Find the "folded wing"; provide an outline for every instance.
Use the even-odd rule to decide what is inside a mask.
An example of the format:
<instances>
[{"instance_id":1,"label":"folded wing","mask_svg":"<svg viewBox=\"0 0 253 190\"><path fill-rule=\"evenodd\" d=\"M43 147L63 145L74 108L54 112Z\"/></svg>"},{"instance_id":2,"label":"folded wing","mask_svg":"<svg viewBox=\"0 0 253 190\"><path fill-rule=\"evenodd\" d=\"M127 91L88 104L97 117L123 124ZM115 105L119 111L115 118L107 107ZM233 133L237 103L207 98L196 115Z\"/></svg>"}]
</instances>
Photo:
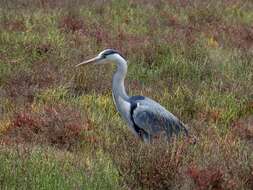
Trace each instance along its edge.
<instances>
[{"instance_id":1,"label":"folded wing","mask_svg":"<svg viewBox=\"0 0 253 190\"><path fill-rule=\"evenodd\" d=\"M152 137L153 136L158 134L162 132L166 133L168 137L170 137L174 134L178 135L180 132L184 132L188 137L188 132L184 125L178 118L168 111L166 109L156 102L148 98L143 99L139 100L133 97L132 100L133 98L132 105L133 103L136 105L135 108L132 113L133 122L140 128L142 129Z\"/></svg>"}]
</instances>

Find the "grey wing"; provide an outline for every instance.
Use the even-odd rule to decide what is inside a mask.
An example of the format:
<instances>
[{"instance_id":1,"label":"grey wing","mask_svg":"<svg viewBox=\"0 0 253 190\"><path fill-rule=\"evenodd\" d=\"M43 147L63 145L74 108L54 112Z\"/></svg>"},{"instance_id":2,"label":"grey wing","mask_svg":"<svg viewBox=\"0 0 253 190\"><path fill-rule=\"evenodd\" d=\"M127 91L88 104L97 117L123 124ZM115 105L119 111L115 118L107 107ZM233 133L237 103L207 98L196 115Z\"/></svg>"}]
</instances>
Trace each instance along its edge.
<instances>
[{"instance_id":1,"label":"grey wing","mask_svg":"<svg viewBox=\"0 0 253 190\"><path fill-rule=\"evenodd\" d=\"M146 98L144 99L146 100L137 101L136 103L136 107L133 111L133 115L132 115L134 122L138 127L142 129L150 135L152 136L157 134L161 132L166 132L166 134L170 137L173 133L176 134L180 134L178 133L182 131L188 136L188 132L183 123L176 117L171 113L166 110L166 109L156 102L150 99Z\"/></svg>"}]
</instances>

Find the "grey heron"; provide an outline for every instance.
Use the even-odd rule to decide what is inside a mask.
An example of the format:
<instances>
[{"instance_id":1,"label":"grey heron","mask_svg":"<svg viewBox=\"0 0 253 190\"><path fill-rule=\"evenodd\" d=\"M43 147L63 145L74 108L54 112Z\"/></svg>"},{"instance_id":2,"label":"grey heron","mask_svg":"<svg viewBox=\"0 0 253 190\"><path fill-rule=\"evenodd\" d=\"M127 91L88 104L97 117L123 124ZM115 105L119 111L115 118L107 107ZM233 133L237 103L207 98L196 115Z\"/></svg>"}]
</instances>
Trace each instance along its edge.
<instances>
[{"instance_id":1,"label":"grey heron","mask_svg":"<svg viewBox=\"0 0 253 190\"><path fill-rule=\"evenodd\" d=\"M175 116L158 103L150 98L142 96L128 96L125 89L124 82L125 77L127 73L128 66L126 61L119 51L112 49L106 49L98 54L96 57L80 63L75 66L78 66L92 64L98 65L106 63L117 63L117 69L113 76L112 85L112 92L114 103L118 112L128 125L133 134L138 138L145 142L151 142L152 138L161 134L165 135L168 138L174 134L178 135L182 131L188 138L188 131L183 123Z\"/></svg>"}]
</instances>

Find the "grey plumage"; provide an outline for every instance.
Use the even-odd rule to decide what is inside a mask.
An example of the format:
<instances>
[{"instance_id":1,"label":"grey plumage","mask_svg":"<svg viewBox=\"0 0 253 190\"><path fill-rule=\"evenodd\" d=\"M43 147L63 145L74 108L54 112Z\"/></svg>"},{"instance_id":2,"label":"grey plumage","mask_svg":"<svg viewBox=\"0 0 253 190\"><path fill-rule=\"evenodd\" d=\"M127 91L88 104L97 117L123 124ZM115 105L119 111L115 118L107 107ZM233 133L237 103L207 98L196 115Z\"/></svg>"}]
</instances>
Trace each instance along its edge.
<instances>
[{"instance_id":1,"label":"grey plumage","mask_svg":"<svg viewBox=\"0 0 253 190\"><path fill-rule=\"evenodd\" d=\"M132 115L134 123L145 132L143 137L145 141L150 141L150 137L152 140L152 136L159 135L159 133L164 132L166 133L167 137L171 137L173 133L177 135L181 132L184 132L188 137L188 132L183 123L176 117L159 104L153 100L146 97L142 98L131 97L130 100L131 104L135 104L137 105L135 109L134 108L133 113Z\"/></svg>"},{"instance_id":2,"label":"grey plumage","mask_svg":"<svg viewBox=\"0 0 253 190\"><path fill-rule=\"evenodd\" d=\"M78 66L91 63L96 64L101 64L109 62L107 61L113 62L117 64L117 69L113 77L112 87L113 97L114 102L117 109L120 114L125 121L128 125L128 126L135 136L146 142L150 142L155 136L162 134L169 138L174 134L178 135L181 131L188 137L188 132L185 126L178 118L168 111L158 103L151 99L143 96L133 96L129 97L126 92L124 85L124 81L127 71L127 62L119 52L115 50L111 49L106 49L100 53L97 57L81 63L76 66Z\"/></svg>"}]
</instances>

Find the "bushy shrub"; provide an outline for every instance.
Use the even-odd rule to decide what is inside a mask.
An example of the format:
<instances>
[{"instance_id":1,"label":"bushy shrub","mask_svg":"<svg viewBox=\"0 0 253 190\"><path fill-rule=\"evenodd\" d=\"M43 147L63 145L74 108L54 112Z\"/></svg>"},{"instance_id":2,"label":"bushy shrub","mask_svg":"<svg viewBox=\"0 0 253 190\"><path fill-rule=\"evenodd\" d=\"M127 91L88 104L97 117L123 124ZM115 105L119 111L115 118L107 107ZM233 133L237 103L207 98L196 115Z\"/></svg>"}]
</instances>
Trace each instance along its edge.
<instances>
[{"instance_id":1,"label":"bushy shrub","mask_svg":"<svg viewBox=\"0 0 253 190\"><path fill-rule=\"evenodd\" d=\"M136 139L132 136L128 135L123 138L122 141L113 144L106 148L106 150L111 156L114 163L118 168L119 172L123 179L125 184L132 189L136 189L140 187L143 189L171 189L174 184L176 180L180 180L180 176L182 171L182 167L184 156L186 156L187 147L190 145L186 141L178 139L178 141L171 140L171 142L166 142L161 139L157 139L151 144L145 144Z\"/></svg>"},{"instance_id":2,"label":"bushy shrub","mask_svg":"<svg viewBox=\"0 0 253 190\"><path fill-rule=\"evenodd\" d=\"M190 166L188 169L187 174L192 178L194 182L197 187L196 189L199 190L204 190L208 189L217 190L223 189L224 177L224 173L219 169L211 166L205 169L200 169L196 167L198 166Z\"/></svg>"},{"instance_id":3,"label":"bushy shrub","mask_svg":"<svg viewBox=\"0 0 253 190\"><path fill-rule=\"evenodd\" d=\"M65 105L59 105L55 106L44 106L37 111L33 111L29 108L21 111L14 114L9 128L5 131L3 135L2 142L7 143L21 143L44 144L48 144L60 148L71 149L78 145L82 142L93 142L96 140L91 136L84 134L89 132L88 131L92 129L91 125L88 120L84 117L82 115L79 111Z\"/></svg>"}]
</instances>

